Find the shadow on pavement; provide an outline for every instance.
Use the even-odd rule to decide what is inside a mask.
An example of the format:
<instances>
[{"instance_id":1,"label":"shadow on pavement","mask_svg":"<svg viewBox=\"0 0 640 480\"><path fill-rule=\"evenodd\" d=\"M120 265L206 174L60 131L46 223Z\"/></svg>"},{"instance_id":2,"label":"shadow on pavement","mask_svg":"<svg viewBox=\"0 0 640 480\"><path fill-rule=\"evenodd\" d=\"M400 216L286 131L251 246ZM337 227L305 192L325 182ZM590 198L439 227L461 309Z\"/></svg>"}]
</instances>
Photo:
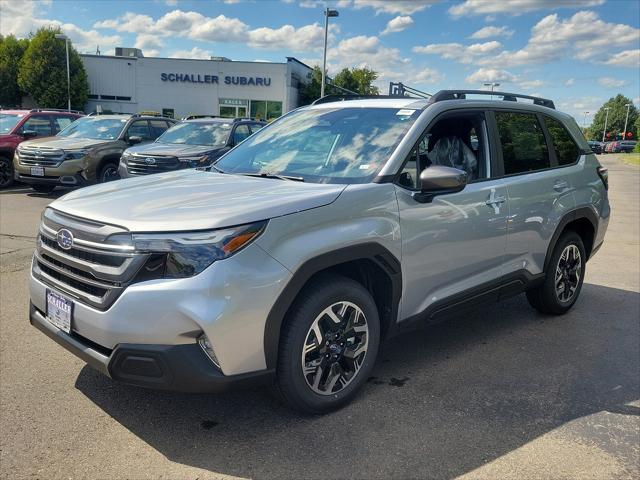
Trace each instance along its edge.
<instances>
[{"instance_id":1,"label":"shadow on pavement","mask_svg":"<svg viewBox=\"0 0 640 480\"><path fill-rule=\"evenodd\" d=\"M586 283L577 306L564 317L546 317L530 309L524 295L477 311L463 318L394 338L385 344L381 359L362 394L349 406L325 417L304 417L289 411L265 389L216 395L190 395L151 391L117 384L86 367L81 370L75 386L108 414L170 460L224 474L257 478L365 478L452 477L469 472L576 418L604 410L638 415L638 409L625 404L640 398L638 326L640 294Z\"/></svg>"}]
</instances>

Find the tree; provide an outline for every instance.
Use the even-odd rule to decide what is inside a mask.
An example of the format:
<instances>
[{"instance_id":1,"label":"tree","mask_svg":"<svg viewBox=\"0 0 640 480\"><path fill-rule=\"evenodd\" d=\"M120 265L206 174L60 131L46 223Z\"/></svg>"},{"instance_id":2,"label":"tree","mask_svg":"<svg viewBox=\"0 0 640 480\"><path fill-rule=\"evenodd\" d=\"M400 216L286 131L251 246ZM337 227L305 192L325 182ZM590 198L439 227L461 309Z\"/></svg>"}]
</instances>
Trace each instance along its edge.
<instances>
[{"instance_id":1,"label":"tree","mask_svg":"<svg viewBox=\"0 0 640 480\"><path fill-rule=\"evenodd\" d=\"M21 105L22 93L18 85L18 67L22 57L28 46L29 42L27 39L19 40L12 35L4 37L0 36L0 105L4 107L10 106L15 107Z\"/></svg>"},{"instance_id":2,"label":"tree","mask_svg":"<svg viewBox=\"0 0 640 480\"><path fill-rule=\"evenodd\" d=\"M333 85L337 86L362 95L375 95L379 94L379 89L372 84L378 77L378 73L367 67L361 68L344 68L332 79L327 79L327 85L325 89L325 94L339 94L346 93L338 88L334 88ZM310 103L320 97L322 70L318 65L313 68L311 81L303 87L301 97L301 103L306 104Z\"/></svg>"},{"instance_id":3,"label":"tree","mask_svg":"<svg viewBox=\"0 0 640 480\"><path fill-rule=\"evenodd\" d=\"M633 132L633 127L639 116L638 110L633 104L632 100L619 93L603 104L595 115L592 123L588 129L594 139L601 139L603 133L606 114L605 108L609 107L609 112L607 122L607 133L610 133L610 137L605 138L615 139L617 135L623 131L627 112L626 104L631 104L627 126L627 131ZM637 139L637 130L633 135Z\"/></svg>"},{"instance_id":4,"label":"tree","mask_svg":"<svg viewBox=\"0 0 640 480\"><path fill-rule=\"evenodd\" d=\"M32 97L39 106L53 108L65 108L67 104L67 82L65 42L54 37L61 32L60 28L45 28L38 30L31 39L20 63L18 77L18 84L24 92ZM71 44L69 50L70 80L70 92L72 108L83 109L88 99L89 89L86 72L79 55Z\"/></svg>"}]
</instances>

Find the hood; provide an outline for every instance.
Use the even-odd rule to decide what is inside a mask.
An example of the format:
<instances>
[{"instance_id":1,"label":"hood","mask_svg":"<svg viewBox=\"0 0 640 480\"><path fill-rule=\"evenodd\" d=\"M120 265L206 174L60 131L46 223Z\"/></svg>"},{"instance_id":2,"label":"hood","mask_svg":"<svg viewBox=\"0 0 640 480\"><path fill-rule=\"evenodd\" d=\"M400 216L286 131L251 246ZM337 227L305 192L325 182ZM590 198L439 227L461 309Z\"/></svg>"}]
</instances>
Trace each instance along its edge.
<instances>
[{"instance_id":1,"label":"hood","mask_svg":"<svg viewBox=\"0 0 640 480\"><path fill-rule=\"evenodd\" d=\"M141 145L126 149L128 153L138 155L162 155L180 157L194 156L207 154L224 148L224 145L220 146L200 145L171 144L154 142L149 144Z\"/></svg>"},{"instance_id":2,"label":"hood","mask_svg":"<svg viewBox=\"0 0 640 480\"><path fill-rule=\"evenodd\" d=\"M106 140L82 138L73 138L53 136L53 137L38 138L26 141L21 143L21 146L43 146L65 150L68 149L74 149L89 148L106 143L114 142L117 140Z\"/></svg>"},{"instance_id":3,"label":"hood","mask_svg":"<svg viewBox=\"0 0 640 480\"><path fill-rule=\"evenodd\" d=\"M332 203L347 185L320 184L215 173L190 169L117 181L76 190L51 203L51 207L74 216L120 226L135 232L157 232L199 230L225 227L277 217L300 211L319 207Z\"/></svg>"}]
</instances>

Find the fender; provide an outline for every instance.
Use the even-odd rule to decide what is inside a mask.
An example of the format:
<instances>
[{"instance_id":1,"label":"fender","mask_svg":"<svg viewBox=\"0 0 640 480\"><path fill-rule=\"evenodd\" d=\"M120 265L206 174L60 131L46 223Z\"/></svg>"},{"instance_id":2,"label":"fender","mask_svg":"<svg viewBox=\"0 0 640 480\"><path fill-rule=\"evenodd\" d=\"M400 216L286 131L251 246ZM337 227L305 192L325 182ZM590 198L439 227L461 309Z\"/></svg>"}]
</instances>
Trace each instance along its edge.
<instances>
[{"instance_id":1,"label":"fender","mask_svg":"<svg viewBox=\"0 0 640 480\"><path fill-rule=\"evenodd\" d=\"M556 228L549 244L545 258L543 271L546 272L549 263L557 242L564 229L571 222L580 219L587 219L591 224L594 230L594 238L598 231L599 222L596 213L594 213L593 209L588 207L581 207L568 212L564 215ZM589 253L593 254L593 250Z\"/></svg>"},{"instance_id":2,"label":"fender","mask_svg":"<svg viewBox=\"0 0 640 480\"><path fill-rule=\"evenodd\" d=\"M272 307L266 319L264 335L264 350L267 369L276 369L281 328L286 314L293 302L308 280L317 273L332 267L351 261L367 259L377 264L389 277L392 287L392 305L390 315L392 323L396 321L402 289L401 263L389 250L377 243L370 242L342 248L325 253L306 261L299 267L281 293Z\"/></svg>"}]
</instances>

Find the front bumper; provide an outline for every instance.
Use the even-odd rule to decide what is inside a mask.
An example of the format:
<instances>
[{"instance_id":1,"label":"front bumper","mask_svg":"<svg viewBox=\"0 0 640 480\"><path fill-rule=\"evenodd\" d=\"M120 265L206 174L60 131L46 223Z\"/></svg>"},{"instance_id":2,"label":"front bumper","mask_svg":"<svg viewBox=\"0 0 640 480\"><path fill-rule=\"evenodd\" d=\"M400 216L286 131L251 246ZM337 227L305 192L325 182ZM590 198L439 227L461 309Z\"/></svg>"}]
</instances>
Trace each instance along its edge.
<instances>
[{"instance_id":1,"label":"front bumper","mask_svg":"<svg viewBox=\"0 0 640 480\"><path fill-rule=\"evenodd\" d=\"M215 367L196 343L179 345L120 344L113 350L104 349L74 333L68 334L58 329L47 321L43 313L30 302L30 323L39 330L98 371L119 382L143 387L184 392L221 392L231 389L251 387L270 383L275 375L273 369L236 375L226 376Z\"/></svg>"},{"instance_id":2,"label":"front bumper","mask_svg":"<svg viewBox=\"0 0 640 480\"><path fill-rule=\"evenodd\" d=\"M80 174L73 175L49 176L39 177L41 176L33 176L29 174L22 174L16 170L14 174L14 179L23 183L28 184L50 185L59 186L65 186L69 187L76 186L84 186L90 183Z\"/></svg>"},{"instance_id":3,"label":"front bumper","mask_svg":"<svg viewBox=\"0 0 640 480\"><path fill-rule=\"evenodd\" d=\"M95 173L89 171L88 166L92 164L92 160L88 156L81 159L70 160L66 160L55 166L43 166L44 170L44 176L35 176L31 175L31 171L32 165L23 165L16 154L13 161L14 169L14 178L18 181L29 184L55 185L58 186L84 186L92 183L95 179Z\"/></svg>"}]
</instances>

